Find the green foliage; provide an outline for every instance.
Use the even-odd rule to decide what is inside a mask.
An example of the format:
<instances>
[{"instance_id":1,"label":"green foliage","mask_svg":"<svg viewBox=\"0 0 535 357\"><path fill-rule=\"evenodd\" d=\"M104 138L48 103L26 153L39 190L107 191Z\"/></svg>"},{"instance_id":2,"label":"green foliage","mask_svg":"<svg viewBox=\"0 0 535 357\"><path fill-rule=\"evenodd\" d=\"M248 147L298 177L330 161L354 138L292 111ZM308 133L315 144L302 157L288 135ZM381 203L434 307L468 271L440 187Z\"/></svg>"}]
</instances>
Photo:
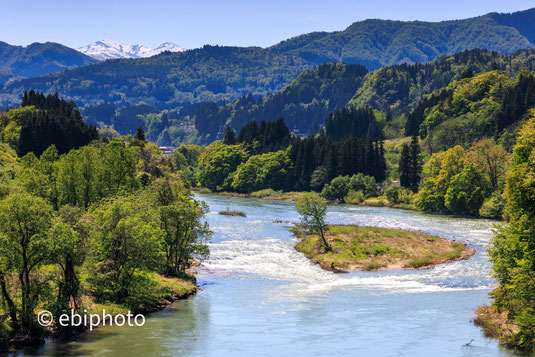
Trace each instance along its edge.
<instances>
[{"instance_id":1,"label":"green foliage","mask_svg":"<svg viewBox=\"0 0 535 357\"><path fill-rule=\"evenodd\" d=\"M358 138L364 137L376 140L381 139L381 131L376 120L375 114L371 108L372 107L359 108L361 109L349 108L345 108L332 114L326 119L324 128L326 136L331 138L334 140L338 140L351 135Z\"/></svg>"},{"instance_id":2,"label":"green foliage","mask_svg":"<svg viewBox=\"0 0 535 357\"><path fill-rule=\"evenodd\" d=\"M291 188L290 184L292 176L293 166L289 156L288 150L279 150L279 151L258 155L251 156L247 161L239 165L232 177L231 187L238 192L248 193L262 189L266 189L281 190Z\"/></svg>"},{"instance_id":3,"label":"green foliage","mask_svg":"<svg viewBox=\"0 0 535 357\"><path fill-rule=\"evenodd\" d=\"M322 196L328 199L335 200L343 201L349 191L349 187L350 179L348 176L340 176L333 179L330 184L327 185L326 184L321 193Z\"/></svg>"},{"instance_id":4,"label":"green foliage","mask_svg":"<svg viewBox=\"0 0 535 357\"><path fill-rule=\"evenodd\" d=\"M350 190L349 191L346 197L344 197L344 202L351 204L359 204L365 201L365 197L362 191L358 191Z\"/></svg>"},{"instance_id":5,"label":"green foliage","mask_svg":"<svg viewBox=\"0 0 535 357\"><path fill-rule=\"evenodd\" d=\"M51 145L55 145L60 153L65 153L72 149L88 144L90 141L98 139L98 134L96 128L85 123L75 104L59 98L58 94L45 96L41 93L35 93L32 89L28 92L24 92L21 107L34 107L39 110L33 113L31 117L21 123L20 134L16 148L18 156L22 156L29 152L33 152L38 156Z\"/></svg>"},{"instance_id":6,"label":"green foliage","mask_svg":"<svg viewBox=\"0 0 535 357\"><path fill-rule=\"evenodd\" d=\"M52 208L44 199L32 196L23 192L15 192L0 201L0 244L3 248L0 257L0 283L3 301L7 306L13 330L27 334L33 340L39 340L43 332L37 324L34 314L34 310L43 299L45 286L34 273L49 259L51 254L48 233L52 212ZM17 282L20 287L20 295L9 291L5 280L12 274L18 277Z\"/></svg>"},{"instance_id":7,"label":"green foliage","mask_svg":"<svg viewBox=\"0 0 535 357\"><path fill-rule=\"evenodd\" d=\"M294 54L318 63L331 62L360 63L371 69L377 69L382 66L400 63L427 62L444 53L453 53L472 48L485 48L502 53L512 53L519 49L532 47L530 41L520 33L507 21L500 25L489 15L456 21L432 22L407 22L371 19L354 23L343 31L333 32L319 32L303 35L286 40L272 47L275 51ZM532 10L528 10L525 14L516 12L517 20L513 26L523 26L530 28L527 24L533 21L534 16Z\"/></svg>"},{"instance_id":8,"label":"green foliage","mask_svg":"<svg viewBox=\"0 0 535 357\"><path fill-rule=\"evenodd\" d=\"M371 176L366 175L362 173L358 173L350 177L349 184L349 189L355 191L360 191L367 197L372 197L377 196L379 192L377 184L375 178Z\"/></svg>"},{"instance_id":9,"label":"green foliage","mask_svg":"<svg viewBox=\"0 0 535 357\"><path fill-rule=\"evenodd\" d=\"M278 196L282 195L282 190L275 191L275 190L268 188L269 189L264 189L253 192L250 193L251 197L260 198L269 197Z\"/></svg>"},{"instance_id":10,"label":"green foliage","mask_svg":"<svg viewBox=\"0 0 535 357\"><path fill-rule=\"evenodd\" d=\"M379 191L375 180L373 177L365 175L361 173L358 173L350 177L348 176L340 176L335 178L327 185L323 189L321 195L327 199L343 201L348 197L349 193L352 192L350 199L352 201L359 200L360 196L358 195L363 195L363 198L368 197L376 196ZM359 191L359 194L355 193Z\"/></svg>"},{"instance_id":11,"label":"green foliage","mask_svg":"<svg viewBox=\"0 0 535 357\"><path fill-rule=\"evenodd\" d=\"M446 192L444 205L447 210L453 213L459 213L473 215L477 215L479 210L488 194L488 184L483 177L475 168L471 163L463 169L460 173L452 177Z\"/></svg>"},{"instance_id":12,"label":"green foliage","mask_svg":"<svg viewBox=\"0 0 535 357\"><path fill-rule=\"evenodd\" d=\"M198 179L201 184L213 191L218 191L230 187L232 183L230 174L234 172L242 162L245 162L248 156L244 150L239 145L225 145L220 142L216 142L208 146L199 157L199 166Z\"/></svg>"},{"instance_id":13,"label":"green foliage","mask_svg":"<svg viewBox=\"0 0 535 357\"><path fill-rule=\"evenodd\" d=\"M330 251L331 248L325 237L325 228L326 226L325 219L327 211L327 203L315 193L306 193L296 201L296 209L301 217L301 225L309 230L311 233L319 235L323 247L326 251Z\"/></svg>"},{"instance_id":14,"label":"green foliage","mask_svg":"<svg viewBox=\"0 0 535 357\"><path fill-rule=\"evenodd\" d=\"M535 168L533 161L535 153L535 120L532 113L530 119L524 124L519 132L514 152L513 161L507 180L505 194L507 215L510 219L509 225L500 226L489 248L494 274L499 284L493 292L494 304L498 311L508 310L508 316L519 326L519 331L514 333L511 344L532 351L535 347L534 333L535 329L535 302L533 276L535 269L535 233L535 188L534 184Z\"/></svg>"},{"instance_id":15,"label":"green foliage","mask_svg":"<svg viewBox=\"0 0 535 357\"><path fill-rule=\"evenodd\" d=\"M118 105L136 105L143 102L149 105L161 107L166 103L175 105L186 102L195 102L229 100L251 92L258 94L266 94L280 89L303 71L313 66L301 58L256 47L249 48L208 46L180 53L166 53L148 58L136 59L119 59L111 61L102 61L90 66L82 67L49 75L45 77L27 79L7 84L4 93L21 93L24 89L33 88L40 91L56 91L81 105L90 104L98 104L103 100ZM11 97L2 95L1 99L6 99Z\"/></svg>"},{"instance_id":16,"label":"green foliage","mask_svg":"<svg viewBox=\"0 0 535 357\"><path fill-rule=\"evenodd\" d=\"M391 185L385 189L385 195L388 201L393 203L395 204L400 203L400 191L402 190L400 186L395 185Z\"/></svg>"},{"instance_id":17,"label":"green foliage","mask_svg":"<svg viewBox=\"0 0 535 357\"><path fill-rule=\"evenodd\" d=\"M410 145L408 144L403 144L399 165L400 185L406 188L410 188L413 192L417 192L420 183L423 166L421 151L417 135L413 135Z\"/></svg>"},{"instance_id":18,"label":"green foliage","mask_svg":"<svg viewBox=\"0 0 535 357\"><path fill-rule=\"evenodd\" d=\"M418 202L418 207L422 210L436 212L446 212L445 200L445 196L452 178L461 172L465 166L465 152L463 148L459 146L454 147L442 153L433 154L427 164L427 176L424 180L424 184L423 188L420 192Z\"/></svg>"},{"instance_id":19,"label":"green foliage","mask_svg":"<svg viewBox=\"0 0 535 357\"><path fill-rule=\"evenodd\" d=\"M495 191L492 195L485 200L483 204L479 210L479 215L482 217L494 219L501 219L503 215L504 211L505 202L501 191Z\"/></svg>"},{"instance_id":20,"label":"green foliage","mask_svg":"<svg viewBox=\"0 0 535 357\"><path fill-rule=\"evenodd\" d=\"M10 185L0 196L0 291L3 310L0 344L4 343L4 337L37 342L42 338L44 330L36 324L35 312L39 308L45 308L57 315L72 308L81 311L87 303L121 304L116 306L136 311L151 309L161 303L159 295L164 290L168 297L179 292L164 286L158 273L192 280L185 272L193 260L201 261L209 255L207 243L212 234L203 218L207 211L206 205L193 199L185 181L180 176L171 173L174 164L152 144L124 137L107 143L99 142L60 154L53 144L38 157L32 151L23 157L19 165L15 154L12 162L7 154L5 164L13 165L14 174L1 179ZM180 151L181 163L188 167L199 158L199 147L183 147ZM73 328L55 326L54 331L59 337L72 336ZM188 292L194 287L188 282ZM10 326L5 330L4 321Z\"/></svg>"},{"instance_id":21,"label":"green foliage","mask_svg":"<svg viewBox=\"0 0 535 357\"><path fill-rule=\"evenodd\" d=\"M503 146L498 144L492 139L486 138L474 143L467 154L467 161L478 167L490 184L490 189L493 191L502 191L505 181L506 174L510 165L511 155L505 150Z\"/></svg>"}]
</instances>

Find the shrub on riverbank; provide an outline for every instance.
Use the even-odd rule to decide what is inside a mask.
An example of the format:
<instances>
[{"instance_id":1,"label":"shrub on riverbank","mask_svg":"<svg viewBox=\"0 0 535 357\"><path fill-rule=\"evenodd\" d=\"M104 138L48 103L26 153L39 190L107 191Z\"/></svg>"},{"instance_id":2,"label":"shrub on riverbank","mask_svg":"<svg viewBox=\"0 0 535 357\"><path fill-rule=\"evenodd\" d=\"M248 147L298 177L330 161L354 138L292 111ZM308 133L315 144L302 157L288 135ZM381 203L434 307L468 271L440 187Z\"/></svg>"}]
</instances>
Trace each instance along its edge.
<instances>
[{"instance_id":1,"label":"shrub on riverbank","mask_svg":"<svg viewBox=\"0 0 535 357\"><path fill-rule=\"evenodd\" d=\"M512 348L518 347L518 341L516 341L515 336L518 332L519 328L509 317L509 312L506 310L499 312L492 306L484 305L486 306L480 306L476 311L476 316L474 320L475 324L482 327L485 336L499 339L503 345Z\"/></svg>"}]
</instances>

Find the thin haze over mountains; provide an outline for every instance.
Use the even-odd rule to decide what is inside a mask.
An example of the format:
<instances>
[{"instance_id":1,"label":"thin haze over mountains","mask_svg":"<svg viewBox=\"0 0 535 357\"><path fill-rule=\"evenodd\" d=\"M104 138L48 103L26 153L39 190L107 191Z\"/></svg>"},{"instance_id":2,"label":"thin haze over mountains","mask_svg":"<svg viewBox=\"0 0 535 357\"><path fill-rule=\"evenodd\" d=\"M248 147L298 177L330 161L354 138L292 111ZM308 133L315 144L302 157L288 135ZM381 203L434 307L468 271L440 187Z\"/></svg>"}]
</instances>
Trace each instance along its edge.
<instances>
[{"instance_id":1,"label":"thin haze over mountains","mask_svg":"<svg viewBox=\"0 0 535 357\"><path fill-rule=\"evenodd\" d=\"M97 60L103 60L121 58L144 58L153 56L161 53L165 51L176 52L182 52L185 50L178 45L170 42L166 42L154 49L152 49L142 45L126 45L110 39L105 39L103 40L94 42L86 46L75 49L78 51Z\"/></svg>"}]
</instances>

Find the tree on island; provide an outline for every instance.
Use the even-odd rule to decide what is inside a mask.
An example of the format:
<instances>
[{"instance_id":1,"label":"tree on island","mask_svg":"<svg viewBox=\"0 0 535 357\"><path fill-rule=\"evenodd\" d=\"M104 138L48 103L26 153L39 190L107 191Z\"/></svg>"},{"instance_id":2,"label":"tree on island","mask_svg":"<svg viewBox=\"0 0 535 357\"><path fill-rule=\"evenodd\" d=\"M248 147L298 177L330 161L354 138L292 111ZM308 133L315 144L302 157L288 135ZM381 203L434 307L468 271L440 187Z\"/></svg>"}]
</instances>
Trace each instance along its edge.
<instances>
[{"instance_id":1,"label":"tree on island","mask_svg":"<svg viewBox=\"0 0 535 357\"><path fill-rule=\"evenodd\" d=\"M321 240L322 245L326 252L330 252L332 249L325 237L325 229L326 227L325 218L327 210L327 206L326 201L321 198L317 193L306 193L296 201L296 210L301 216L301 225L308 228L311 233L318 234Z\"/></svg>"}]
</instances>

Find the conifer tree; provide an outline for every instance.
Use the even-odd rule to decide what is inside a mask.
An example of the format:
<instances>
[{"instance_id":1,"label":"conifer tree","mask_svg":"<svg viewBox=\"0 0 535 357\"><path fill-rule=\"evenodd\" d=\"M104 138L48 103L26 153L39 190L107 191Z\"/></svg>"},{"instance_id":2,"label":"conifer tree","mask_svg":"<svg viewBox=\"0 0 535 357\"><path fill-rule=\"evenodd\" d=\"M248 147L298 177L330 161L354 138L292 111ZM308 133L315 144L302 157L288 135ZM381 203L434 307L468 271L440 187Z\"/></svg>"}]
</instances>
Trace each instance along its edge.
<instances>
[{"instance_id":1,"label":"conifer tree","mask_svg":"<svg viewBox=\"0 0 535 357\"><path fill-rule=\"evenodd\" d=\"M236 144L236 138L234 132L230 127L231 126L227 126L224 134L224 138L223 143L227 145L232 145Z\"/></svg>"},{"instance_id":2,"label":"conifer tree","mask_svg":"<svg viewBox=\"0 0 535 357\"><path fill-rule=\"evenodd\" d=\"M410 144L403 144L399 166L400 178L400 182L401 186L408 188L416 192L418 188L421 177L423 166L421 155L421 149L419 145L419 141L416 134L412 136Z\"/></svg>"},{"instance_id":3,"label":"conifer tree","mask_svg":"<svg viewBox=\"0 0 535 357\"><path fill-rule=\"evenodd\" d=\"M144 129L142 127L138 127L135 136L134 134L134 139L136 139L142 142L146 142L146 139Z\"/></svg>"}]
</instances>

